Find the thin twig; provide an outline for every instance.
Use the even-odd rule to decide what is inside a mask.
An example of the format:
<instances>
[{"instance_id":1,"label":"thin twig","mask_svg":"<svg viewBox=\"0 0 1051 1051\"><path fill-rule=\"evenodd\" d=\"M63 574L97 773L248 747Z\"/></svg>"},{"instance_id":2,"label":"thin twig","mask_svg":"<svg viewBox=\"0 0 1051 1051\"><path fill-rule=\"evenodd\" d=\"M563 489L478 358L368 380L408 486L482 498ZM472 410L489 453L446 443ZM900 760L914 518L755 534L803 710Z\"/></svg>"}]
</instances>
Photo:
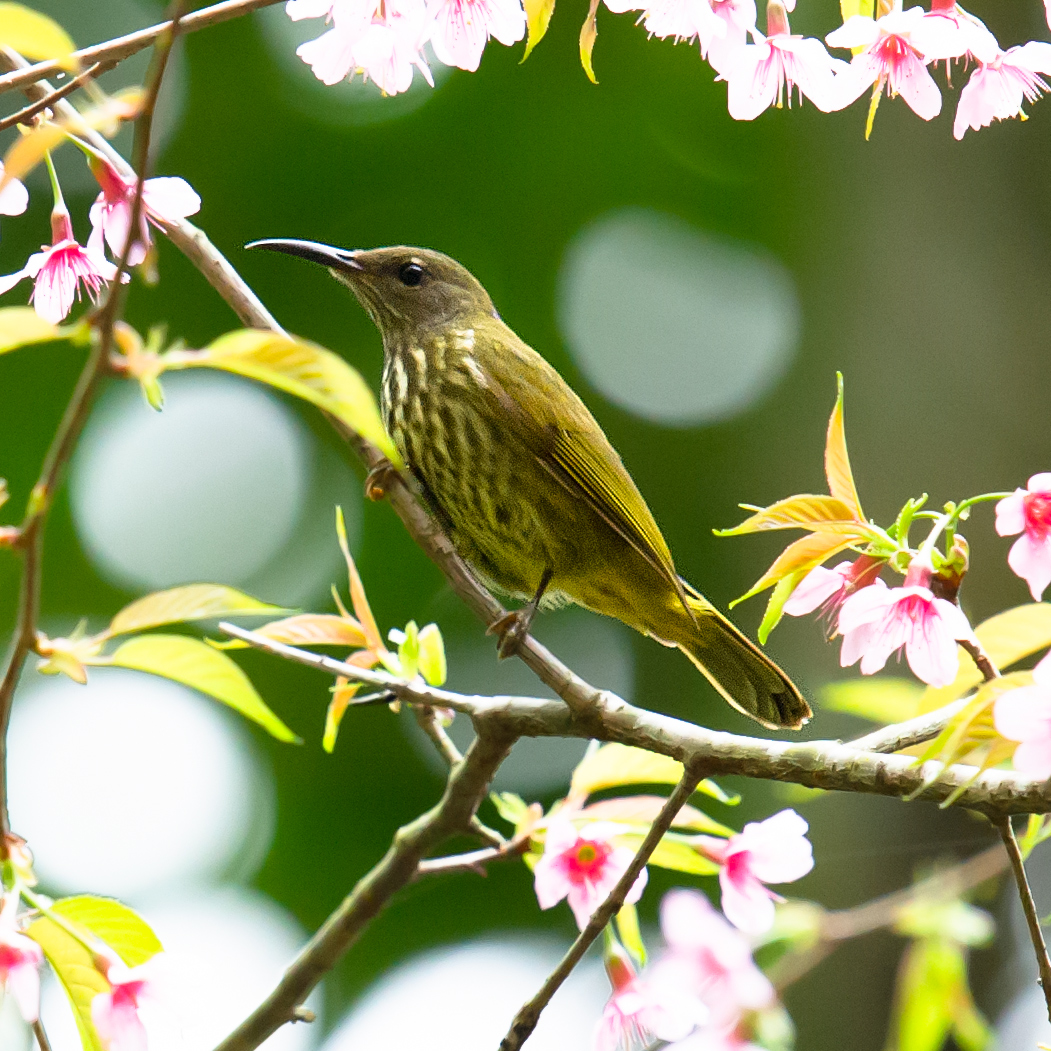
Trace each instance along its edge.
<instances>
[{"instance_id":1,"label":"thin twig","mask_svg":"<svg viewBox=\"0 0 1051 1051\"><path fill-rule=\"evenodd\" d=\"M1051 1021L1051 962L1049 958L1040 920L1025 871L1024 862L1014 832L1010 816L1004 816L993 821L1001 836L1010 861L1037 962L1039 978L1048 1012Z\"/></svg>"},{"instance_id":2,"label":"thin twig","mask_svg":"<svg viewBox=\"0 0 1051 1051\"><path fill-rule=\"evenodd\" d=\"M23 90L29 85L62 73L71 58L82 66L103 61L116 63L149 47L153 42L174 27L171 19L153 26L76 51L64 60L49 60L30 65L23 69L0 77L0 93L15 89ZM256 9L272 5L280 0L228 0L186 15L180 22L180 33L190 33L243 15Z\"/></svg>"},{"instance_id":3,"label":"thin twig","mask_svg":"<svg viewBox=\"0 0 1051 1051\"><path fill-rule=\"evenodd\" d=\"M50 1043L43 1025L38 1018L31 1027L37 1042L40 1051L52 1051Z\"/></svg>"},{"instance_id":4,"label":"thin twig","mask_svg":"<svg viewBox=\"0 0 1051 1051\"><path fill-rule=\"evenodd\" d=\"M90 81L114 68L115 62L101 63L96 63L67 83L45 95L36 101L0 121L0 132L17 124L26 123L39 113L51 107Z\"/></svg>"},{"instance_id":5,"label":"thin twig","mask_svg":"<svg viewBox=\"0 0 1051 1051\"><path fill-rule=\"evenodd\" d=\"M431 740L446 763L451 767L462 761L462 755L442 725L434 707L430 706L416 706L413 710L417 723Z\"/></svg>"},{"instance_id":6,"label":"thin twig","mask_svg":"<svg viewBox=\"0 0 1051 1051\"><path fill-rule=\"evenodd\" d=\"M485 866L489 863L515 857L522 853L528 844L530 837L528 833L520 837L505 841L503 845L449 856L425 859L418 864L417 874L421 876L467 871L485 875Z\"/></svg>"},{"instance_id":7,"label":"thin twig","mask_svg":"<svg viewBox=\"0 0 1051 1051\"><path fill-rule=\"evenodd\" d=\"M462 761L451 772L441 801L431 810L399 830L384 858L361 880L290 965L276 988L235 1031L220 1043L214 1051L252 1051L295 1016L297 1008L358 937L365 926L382 910L392 896L414 879L425 854L449 836L466 831L474 813L487 792L490 781L515 740L512 736L496 732L476 736Z\"/></svg>"},{"instance_id":8,"label":"thin twig","mask_svg":"<svg viewBox=\"0 0 1051 1051\"><path fill-rule=\"evenodd\" d=\"M989 682L1001 677L1001 673L978 641L960 640L959 644L970 656L978 670L982 674L984 682Z\"/></svg>"},{"instance_id":9,"label":"thin twig","mask_svg":"<svg viewBox=\"0 0 1051 1051\"><path fill-rule=\"evenodd\" d=\"M933 711L925 713L903 722L884 727L849 742L850 746L864 751L886 753L892 753L913 745L923 743L938 736L952 718L962 710L970 701L972 697L968 696Z\"/></svg>"},{"instance_id":10,"label":"thin twig","mask_svg":"<svg viewBox=\"0 0 1051 1051\"><path fill-rule=\"evenodd\" d=\"M517 1051L533 1032L542 1012L566 979L620 908L639 875L682 807L689 799L703 775L699 764L685 769L682 777L656 818L630 864L607 898L595 911L566 954L535 996L521 1008L500 1045L500 1051Z\"/></svg>"}]
</instances>

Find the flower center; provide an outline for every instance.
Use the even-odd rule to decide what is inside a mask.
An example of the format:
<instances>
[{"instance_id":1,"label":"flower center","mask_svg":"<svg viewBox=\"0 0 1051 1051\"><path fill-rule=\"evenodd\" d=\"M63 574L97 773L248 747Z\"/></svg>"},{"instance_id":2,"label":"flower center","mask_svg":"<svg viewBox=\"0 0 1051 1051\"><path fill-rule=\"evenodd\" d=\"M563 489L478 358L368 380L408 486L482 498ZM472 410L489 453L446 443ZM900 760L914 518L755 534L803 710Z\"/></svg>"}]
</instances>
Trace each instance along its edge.
<instances>
[{"instance_id":1,"label":"flower center","mask_svg":"<svg viewBox=\"0 0 1051 1051\"><path fill-rule=\"evenodd\" d=\"M568 875L572 883L581 883L598 879L613 848L609 843L586 840L579 840L569 855Z\"/></svg>"},{"instance_id":2,"label":"flower center","mask_svg":"<svg viewBox=\"0 0 1051 1051\"><path fill-rule=\"evenodd\" d=\"M1051 531L1051 493L1035 492L1026 494L1023 500L1026 526L1026 532L1038 539L1045 539Z\"/></svg>"}]
</instances>

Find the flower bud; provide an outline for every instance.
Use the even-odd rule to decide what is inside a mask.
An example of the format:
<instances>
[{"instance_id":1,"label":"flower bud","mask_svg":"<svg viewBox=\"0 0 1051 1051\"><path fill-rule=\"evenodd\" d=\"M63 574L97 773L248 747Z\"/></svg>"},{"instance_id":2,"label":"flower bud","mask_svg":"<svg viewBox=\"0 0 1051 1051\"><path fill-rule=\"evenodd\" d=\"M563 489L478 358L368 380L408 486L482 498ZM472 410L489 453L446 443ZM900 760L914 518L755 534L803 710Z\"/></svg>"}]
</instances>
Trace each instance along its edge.
<instances>
[{"instance_id":1,"label":"flower bud","mask_svg":"<svg viewBox=\"0 0 1051 1051\"><path fill-rule=\"evenodd\" d=\"M790 30L786 5L782 0L769 0L767 7L767 36L788 35Z\"/></svg>"}]
</instances>

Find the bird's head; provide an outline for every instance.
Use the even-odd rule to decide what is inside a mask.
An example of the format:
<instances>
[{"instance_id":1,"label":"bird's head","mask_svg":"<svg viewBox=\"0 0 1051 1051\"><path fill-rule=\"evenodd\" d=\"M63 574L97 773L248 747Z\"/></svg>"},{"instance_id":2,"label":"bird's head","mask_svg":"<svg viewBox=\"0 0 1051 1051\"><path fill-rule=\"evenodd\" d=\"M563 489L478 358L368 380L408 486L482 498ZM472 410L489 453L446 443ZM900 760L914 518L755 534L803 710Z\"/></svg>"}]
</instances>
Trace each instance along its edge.
<instances>
[{"instance_id":1,"label":"bird's head","mask_svg":"<svg viewBox=\"0 0 1051 1051\"><path fill-rule=\"evenodd\" d=\"M482 285L462 266L450 257L435 251L414 247L401 246L364 250L343 249L313 242L288 239L270 239L250 243L247 248L264 248L297 256L325 265L336 279L350 288L385 337L403 334L416 335L421 331L442 331L450 325L469 324L480 314L495 315L492 302Z\"/></svg>"}]
</instances>

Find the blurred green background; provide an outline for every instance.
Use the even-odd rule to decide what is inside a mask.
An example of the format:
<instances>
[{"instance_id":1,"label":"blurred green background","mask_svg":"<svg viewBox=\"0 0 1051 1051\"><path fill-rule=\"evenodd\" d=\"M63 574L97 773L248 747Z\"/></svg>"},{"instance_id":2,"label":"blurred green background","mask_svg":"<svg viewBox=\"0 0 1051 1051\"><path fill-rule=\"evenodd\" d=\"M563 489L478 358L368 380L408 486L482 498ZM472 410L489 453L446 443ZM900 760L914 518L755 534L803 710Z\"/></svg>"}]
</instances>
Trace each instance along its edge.
<instances>
[{"instance_id":1,"label":"blurred green background","mask_svg":"<svg viewBox=\"0 0 1051 1051\"><path fill-rule=\"evenodd\" d=\"M871 142L863 141L864 102L832 116L793 106L744 125L727 117L724 90L692 46L649 40L631 18L600 11L593 86L579 67L576 39L585 8L562 0L543 45L521 66L522 47L489 46L478 74L441 70L437 85L388 100L360 84L323 89L293 55L296 42L321 33L320 21L290 25L280 6L187 38L167 87L155 173L185 176L204 199L198 221L286 327L342 353L376 387L382 362L379 338L362 311L320 268L241 248L259 237L299 237L359 248L406 242L444 250L484 282L505 320L560 370L595 412L652 506L683 574L722 607L747 589L778 551L780 538L715 539L711 530L739 521L738 502L766 503L795 491L823 491L821 452L838 369L845 373L849 445L866 513L887 523L907 497L929 492L933 502L1016 486L1051 462L1046 361L1051 325L1047 161L1051 144L1051 108L953 141L954 93L928 126L897 100L881 103ZM442 783L434 762L402 717L373 708L347 715L334 756L319 748L328 683L313 673L250 654L242 662L274 709L307 740L303 748L283 746L181 695L164 698L142 677L102 676L85 692L27 678L13 727L15 824L32 838L48 888L119 892L179 933L190 917L218 941L223 913L246 916L240 938L264 955L313 931L387 846L394 828L434 803ZM48 528L43 620L49 634L68 634L82 617L97 629L127 600L151 588L205 578L239 585L275 602L327 610L329 582L344 584L332 522L336 502L348 511L358 562L382 629L435 619L447 636L454 688L538 691L523 669L497 665L493 648L384 504L362 506L360 469L315 413L234 379L184 375L172 379L161 417L116 382L105 391ZM441 1043L445 1015L462 1027L488 968L521 957L524 989L574 930L568 909L539 913L526 869L518 864L413 885L372 925L324 985L322 1023L283 1035L287 1047L316 1048L383 973L427 950L488 939L454 993L456 956L432 955L395 990L407 1015L435 1010L431 1047L472 1047L465 1027ZM775 785L741 783L742 807L713 814L735 824L796 804L811 823L817 868L790 891L841 908L901 886L934 861L966 856L989 841L989 829L961 814L859 796L802 800ZM678 654L578 610L544 616L536 633L595 683L622 691L638 704L717 727L752 733ZM803 1050L883 1047L899 943L885 934L845 947L786 993ZM0 472L13 492L7 520L18 517L80 366L83 351L51 345L0 358ZM160 245L160 285L133 284L126 317L142 331L159 323L194 347L239 324L225 304L170 244ZM966 528L974 560L961 600L974 621L1027 599L984 507ZM163 9L144 0L38 2L84 45L151 23ZM785 622L769 647L811 696L844 673L816 622ZM974 964L981 1006L996 1017L1029 979L1004 911L1003 937ZM501 784L546 802L556 798L580 747L544 743L514 759ZM3 219L0 271L14 272L47 235L48 192L35 177L27 216ZM1048 37L1040 3L974 4L1004 45ZM114 865L123 807L138 808L125 868L163 844L171 859L139 879ZM80 239L95 189L70 149L60 168ZM839 20L833 0L803 0L792 28L821 36ZM18 561L0 553L0 630L11 630ZM849 737L863 724L819 710L808 734ZM661 890L678 881L654 871L641 914L654 923ZM763 604L753 599L734 614L753 633ZM601 1004L601 980L592 972L579 1003ZM553 1049L566 1044L576 1017L543 1037ZM360 1034L355 1047L411 1046ZM142 74L141 60L110 83ZM24 302L25 284L3 303Z\"/></svg>"}]
</instances>

